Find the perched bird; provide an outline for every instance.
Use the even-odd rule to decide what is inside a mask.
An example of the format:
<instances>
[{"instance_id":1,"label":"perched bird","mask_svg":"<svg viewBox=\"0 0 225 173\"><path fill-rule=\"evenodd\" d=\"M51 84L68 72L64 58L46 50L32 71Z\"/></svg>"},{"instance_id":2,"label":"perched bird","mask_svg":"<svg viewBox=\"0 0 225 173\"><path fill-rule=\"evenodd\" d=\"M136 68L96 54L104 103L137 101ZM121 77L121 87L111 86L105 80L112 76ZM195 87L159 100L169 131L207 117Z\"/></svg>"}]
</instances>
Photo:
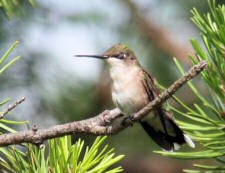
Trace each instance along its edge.
<instances>
[{"instance_id":1,"label":"perched bird","mask_svg":"<svg viewBox=\"0 0 225 173\"><path fill-rule=\"evenodd\" d=\"M104 54L100 55L75 55L78 57L89 57L103 59L107 61L109 65L109 69L111 81L112 92L112 96L114 103L121 111L124 115L129 116L137 112L158 96L159 92L157 88L154 83L154 78L140 65L134 52L125 45L121 44L117 44L108 49ZM140 122L141 125L151 138L160 146L164 149L170 151L179 149L181 144L187 143L189 146L194 148L195 146L191 139L182 131L174 121L172 114L164 109L162 105L160 105L153 111L142 120Z\"/></svg>"}]
</instances>

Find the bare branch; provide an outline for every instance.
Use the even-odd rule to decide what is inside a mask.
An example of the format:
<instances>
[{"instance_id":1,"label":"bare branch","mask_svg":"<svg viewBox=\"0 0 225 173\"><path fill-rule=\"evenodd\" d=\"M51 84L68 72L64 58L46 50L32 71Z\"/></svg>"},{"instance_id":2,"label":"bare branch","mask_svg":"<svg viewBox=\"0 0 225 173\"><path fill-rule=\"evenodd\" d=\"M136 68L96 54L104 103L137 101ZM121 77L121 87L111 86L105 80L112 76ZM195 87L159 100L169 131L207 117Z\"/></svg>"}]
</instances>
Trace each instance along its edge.
<instances>
[{"instance_id":1,"label":"bare branch","mask_svg":"<svg viewBox=\"0 0 225 173\"><path fill-rule=\"evenodd\" d=\"M12 104L9 105L2 113L1 115L0 113L0 119L4 118L5 114L6 115L20 104L25 101L25 99L27 98L23 97L17 100L17 101Z\"/></svg>"},{"instance_id":2,"label":"bare branch","mask_svg":"<svg viewBox=\"0 0 225 173\"><path fill-rule=\"evenodd\" d=\"M39 144L46 140L71 134L78 133L83 133L97 135L112 135L118 133L134 123L139 121L143 118L152 110L157 106L161 104L171 97L174 93L186 83L193 78L198 75L201 71L205 69L208 65L206 61L203 61L198 64L194 66L183 76L171 85L168 89L163 92L156 98L145 107L131 117L131 121L129 121L125 125L123 124L125 117L121 113L119 109L107 110L96 116L88 119L55 126L45 129L38 130L34 129L24 131L16 133L4 134L0 136L0 146L6 146L14 144L27 143ZM113 123L115 119L118 123Z\"/></svg>"}]
</instances>

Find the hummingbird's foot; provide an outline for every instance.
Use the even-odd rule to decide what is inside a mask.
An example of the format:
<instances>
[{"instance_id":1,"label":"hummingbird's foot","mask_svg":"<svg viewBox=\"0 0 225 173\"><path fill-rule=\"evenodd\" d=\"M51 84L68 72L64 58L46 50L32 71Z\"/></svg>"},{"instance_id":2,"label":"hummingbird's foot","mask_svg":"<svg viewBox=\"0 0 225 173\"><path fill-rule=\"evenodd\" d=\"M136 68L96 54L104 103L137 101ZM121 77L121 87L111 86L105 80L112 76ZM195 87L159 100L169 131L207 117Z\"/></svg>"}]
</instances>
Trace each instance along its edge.
<instances>
[{"instance_id":1,"label":"hummingbird's foot","mask_svg":"<svg viewBox=\"0 0 225 173\"><path fill-rule=\"evenodd\" d=\"M105 124L108 125L111 123L111 117L109 116L110 112L111 111L107 110L103 112L103 119Z\"/></svg>"},{"instance_id":2,"label":"hummingbird's foot","mask_svg":"<svg viewBox=\"0 0 225 173\"><path fill-rule=\"evenodd\" d=\"M132 114L131 116L130 114L130 119L133 123L134 121L134 115L136 114Z\"/></svg>"},{"instance_id":3,"label":"hummingbird's foot","mask_svg":"<svg viewBox=\"0 0 225 173\"><path fill-rule=\"evenodd\" d=\"M114 121L119 118L125 116L121 113L117 114L113 116L111 115L109 110L107 110L103 112L102 115L103 115L102 118L103 116L104 125L109 125L113 123L113 121Z\"/></svg>"},{"instance_id":4,"label":"hummingbird's foot","mask_svg":"<svg viewBox=\"0 0 225 173\"><path fill-rule=\"evenodd\" d=\"M133 122L130 116L129 117L125 117L123 120L122 125L126 127L129 126L133 126Z\"/></svg>"}]
</instances>

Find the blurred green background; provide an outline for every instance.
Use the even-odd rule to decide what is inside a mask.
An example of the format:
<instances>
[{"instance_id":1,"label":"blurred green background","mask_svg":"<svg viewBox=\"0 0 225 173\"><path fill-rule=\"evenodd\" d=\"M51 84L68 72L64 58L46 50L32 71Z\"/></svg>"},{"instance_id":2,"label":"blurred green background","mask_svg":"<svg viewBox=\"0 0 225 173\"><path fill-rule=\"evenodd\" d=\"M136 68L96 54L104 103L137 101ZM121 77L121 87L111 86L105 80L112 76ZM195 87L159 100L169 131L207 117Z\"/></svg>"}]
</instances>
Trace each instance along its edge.
<instances>
[{"instance_id":1,"label":"blurred green background","mask_svg":"<svg viewBox=\"0 0 225 173\"><path fill-rule=\"evenodd\" d=\"M33 8L28 2L22 2L21 17L15 17L8 21L4 11L0 11L0 55L2 55L15 40L19 40L20 44L14 53L23 55L22 59L2 76L0 88L2 100L9 97L16 99L26 95L27 101L17 108L9 118L20 120L29 120L31 125L35 124L40 128L48 127L52 125L83 119L96 115L106 109L114 108L111 99L107 66L100 60L72 57L76 54L100 54L113 45L119 43L124 43L134 50L141 63L148 71L154 75L158 82L165 86L169 85L180 76L171 58L175 57L183 64L186 69L190 68L191 64L188 58L188 54L194 54L188 39L193 37L200 38L199 32L190 19L191 15L190 10L195 7L204 14L209 10L207 1L198 0L194 1L156 0L126 0L122 1L116 0L105 1L101 0L89 1L78 0L56 1L51 0L47 1L39 0L37 8ZM160 150L137 123L133 128L129 128L117 135L109 137L107 141L118 153L127 155L122 164L125 172L134 173L140 172L167 173L181 172L183 168L191 167L191 161L181 161L163 157L152 152L154 150ZM197 101L185 86L176 94L188 104ZM87 135L79 135L74 138L80 137L92 143L94 137ZM175 102L169 100L172 105L177 106ZM196 81L201 89L200 81ZM187 150L188 146L181 149Z\"/></svg>"}]
</instances>

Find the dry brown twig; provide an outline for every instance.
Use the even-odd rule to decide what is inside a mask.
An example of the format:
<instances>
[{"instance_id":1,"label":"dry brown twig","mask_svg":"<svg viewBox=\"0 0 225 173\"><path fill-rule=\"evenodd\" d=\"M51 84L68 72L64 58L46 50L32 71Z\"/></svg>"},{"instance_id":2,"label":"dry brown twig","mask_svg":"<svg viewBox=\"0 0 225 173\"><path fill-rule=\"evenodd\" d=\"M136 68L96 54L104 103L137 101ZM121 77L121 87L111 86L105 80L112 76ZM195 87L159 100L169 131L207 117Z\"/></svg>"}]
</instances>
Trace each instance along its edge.
<instances>
[{"instance_id":1,"label":"dry brown twig","mask_svg":"<svg viewBox=\"0 0 225 173\"><path fill-rule=\"evenodd\" d=\"M97 135L112 135L118 133L134 123L139 121L143 118L152 110L157 106L161 104L171 97L174 93L186 83L192 79L196 76L208 66L208 63L205 61L203 61L198 64L194 66L184 75L176 81L156 98L146 106L138 112L132 115L131 121L129 121L124 125L123 121L125 117L120 119L120 124L117 120L117 124L112 122L122 116L119 109L107 110L96 116L95 117L84 120L72 122L66 124L58 125L45 129L40 130L36 129L27 130L15 133L4 134L0 136L0 146L6 146L14 144L28 143L39 144L43 143L45 140L63 136L76 133L83 133Z\"/></svg>"}]
</instances>

